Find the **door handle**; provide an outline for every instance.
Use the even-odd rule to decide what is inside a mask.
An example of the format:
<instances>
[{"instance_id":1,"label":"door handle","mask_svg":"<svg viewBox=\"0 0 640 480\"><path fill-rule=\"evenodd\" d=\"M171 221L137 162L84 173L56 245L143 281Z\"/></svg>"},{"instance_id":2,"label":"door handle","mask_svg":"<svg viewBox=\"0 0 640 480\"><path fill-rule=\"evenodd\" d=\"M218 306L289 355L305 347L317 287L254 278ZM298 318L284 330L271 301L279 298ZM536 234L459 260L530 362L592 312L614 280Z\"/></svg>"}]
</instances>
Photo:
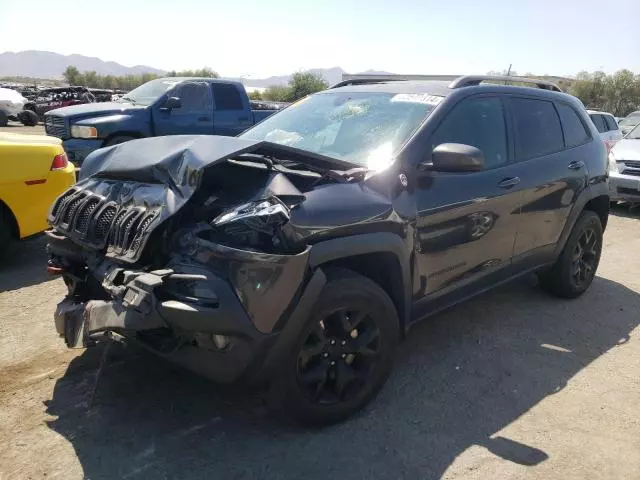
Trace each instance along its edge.
<instances>
[{"instance_id":1,"label":"door handle","mask_svg":"<svg viewBox=\"0 0 640 480\"><path fill-rule=\"evenodd\" d=\"M520 178L518 177L510 177L502 180L498 185L500 188L504 188L506 189L511 188L516 185L520 183Z\"/></svg>"},{"instance_id":2,"label":"door handle","mask_svg":"<svg viewBox=\"0 0 640 480\"><path fill-rule=\"evenodd\" d=\"M585 163L582 161L573 161L569 163L568 168L572 170L579 170L585 166Z\"/></svg>"},{"instance_id":3,"label":"door handle","mask_svg":"<svg viewBox=\"0 0 640 480\"><path fill-rule=\"evenodd\" d=\"M204 117L200 117L199 116L198 121L210 121L210 117L202 116Z\"/></svg>"}]
</instances>

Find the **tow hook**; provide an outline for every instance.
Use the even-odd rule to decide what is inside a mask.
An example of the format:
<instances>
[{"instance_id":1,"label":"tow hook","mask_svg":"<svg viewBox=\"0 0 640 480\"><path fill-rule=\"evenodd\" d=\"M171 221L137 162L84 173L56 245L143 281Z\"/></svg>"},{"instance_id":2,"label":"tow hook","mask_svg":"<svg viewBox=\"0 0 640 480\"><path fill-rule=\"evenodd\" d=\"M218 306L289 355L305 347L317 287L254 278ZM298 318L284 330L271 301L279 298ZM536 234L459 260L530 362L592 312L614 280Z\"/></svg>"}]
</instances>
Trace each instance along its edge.
<instances>
[{"instance_id":1,"label":"tow hook","mask_svg":"<svg viewBox=\"0 0 640 480\"><path fill-rule=\"evenodd\" d=\"M65 268L56 263L51 260L49 260L47 264L47 269L46 267L47 272L51 275L61 275L65 273L66 272Z\"/></svg>"}]
</instances>

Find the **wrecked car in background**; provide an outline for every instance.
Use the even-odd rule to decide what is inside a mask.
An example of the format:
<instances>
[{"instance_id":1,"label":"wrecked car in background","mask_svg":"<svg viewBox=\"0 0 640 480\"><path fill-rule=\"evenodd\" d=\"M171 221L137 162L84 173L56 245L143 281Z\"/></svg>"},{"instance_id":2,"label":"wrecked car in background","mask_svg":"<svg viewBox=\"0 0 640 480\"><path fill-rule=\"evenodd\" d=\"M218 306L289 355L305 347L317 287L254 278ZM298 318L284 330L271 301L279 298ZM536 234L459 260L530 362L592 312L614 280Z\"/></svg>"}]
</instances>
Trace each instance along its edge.
<instances>
[{"instance_id":1,"label":"wrecked car in background","mask_svg":"<svg viewBox=\"0 0 640 480\"><path fill-rule=\"evenodd\" d=\"M71 348L111 339L135 342L162 356L220 382L236 382L269 387L269 403L285 415L306 423L328 423L343 419L371 401L390 373L395 347L412 324L444 308L518 275L538 271L543 288L561 297L579 297L590 285L597 269L609 207L606 150L582 104L545 81L498 77L498 81L530 82L540 88L479 84L497 77L462 77L452 83L383 81L360 85L344 85L304 98L237 137L169 136L137 140L97 150L86 158L79 183L57 199L49 215L49 271L62 275L69 291L55 313L56 329ZM514 109L517 122L505 121L504 104ZM558 108L571 135L563 136Z\"/></svg>"},{"instance_id":2,"label":"wrecked car in background","mask_svg":"<svg viewBox=\"0 0 640 480\"><path fill-rule=\"evenodd\" d=\"M35 126L39 122L37 117L33 112L24 109L27 103L27 99L22 96L19 92L13 89L5 88L0 88L0 127L4 127L7 126L9 120L19 121L26 126Z\"/></svg>"}]
</instances>

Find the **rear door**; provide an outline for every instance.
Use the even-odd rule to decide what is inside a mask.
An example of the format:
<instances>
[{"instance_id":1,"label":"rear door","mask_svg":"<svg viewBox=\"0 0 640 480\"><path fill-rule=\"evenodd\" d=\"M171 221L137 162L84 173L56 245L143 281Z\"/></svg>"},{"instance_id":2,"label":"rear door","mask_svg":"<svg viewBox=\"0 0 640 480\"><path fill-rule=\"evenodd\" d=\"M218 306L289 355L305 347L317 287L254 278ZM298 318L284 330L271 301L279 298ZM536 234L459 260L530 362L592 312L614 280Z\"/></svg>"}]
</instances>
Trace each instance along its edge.
<instances>
[{"instance_id":1,"label":"rear door","mask_svg":"<svg viewBox=\"0 0 640 480\"><path fill-rule=\"evenodd\" d=\"M173 89L168 92L168 96L180 98L181 107L168 110L159 105L154 112L154 123L156 135L203 134L213 134L214 129L213 122L213 104L210 89L207 82L197 82L187 81L179 84Z\"/></svg>"},{"instance_id":2,"label":"rear door","mask_svg":"<svg viewBox=\"0 0 640 480\"><path fill-rule=\"evenodd\" d=\"M585 126L572 106L563 102L554 103L545 99L510 96L509 103L515 134L515 159L524 170L521 176L524 193L524 202L521 209L519 226L514 249L514 263L523 263L527 266L536 266L550 259L578 194L587 186L588 175L586 167L585 146L592 139Z\"/></svg>"},{"instance_id":3,"label":"rear door","mask_svg":"<svg viewBox=\"0 0 640 480\"><path fill-rule=\"evenodd\" d=\"M242 94L236 85L232 84L214 82L211 84L213 93L215 109L215 131L216 135L234 136L238 135L251 126L254 122L246 94Z\"/></svg>"},{"instance_id":4,"label":"rear door","mask_svg":"<svg viewBox=\"0 0 640 480\"><path fill-rule=\"evenodd\" d=\"M443 143L460 143L475 146L484 153L485 169L481 171L459 173L435 172L419 180L416 192L418 215L416 224L418 247L417 265L420 279L419 296L424 296L424 301L417 304L415 314L418 319L437 307L439 302L446 303L449 294L461 294L462 287L472 290L480 288L484 281L490 283L510 266L522 196L520 180L511 160L511 144L504 102L498 95L478 95L463 99L446 114L425 145L426 155L431 155L433 148Z\"/></svg>"}]
</instances>

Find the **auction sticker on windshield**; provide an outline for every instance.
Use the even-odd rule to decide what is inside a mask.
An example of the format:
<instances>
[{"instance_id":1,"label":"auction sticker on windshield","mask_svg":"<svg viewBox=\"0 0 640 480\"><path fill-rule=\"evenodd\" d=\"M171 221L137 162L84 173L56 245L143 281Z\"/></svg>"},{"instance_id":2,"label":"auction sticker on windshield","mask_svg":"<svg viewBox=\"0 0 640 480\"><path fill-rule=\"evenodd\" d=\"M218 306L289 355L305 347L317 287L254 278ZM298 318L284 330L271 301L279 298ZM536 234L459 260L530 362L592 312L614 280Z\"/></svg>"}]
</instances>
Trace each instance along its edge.
<instances>
[{"instance_id":1,"label":"auction sticker on windshield","mask_svg":"<svg viewBox=\"0 0 640 480\"><path fill-rule=\"evenodd\" d=\"M396 102L417 103L431 105L435 106L442 102L445 97L440 96L425 94L408 94L404 93L402 94L397 94L392 97L391 102Z\"/></svg>"}]
</instances>

